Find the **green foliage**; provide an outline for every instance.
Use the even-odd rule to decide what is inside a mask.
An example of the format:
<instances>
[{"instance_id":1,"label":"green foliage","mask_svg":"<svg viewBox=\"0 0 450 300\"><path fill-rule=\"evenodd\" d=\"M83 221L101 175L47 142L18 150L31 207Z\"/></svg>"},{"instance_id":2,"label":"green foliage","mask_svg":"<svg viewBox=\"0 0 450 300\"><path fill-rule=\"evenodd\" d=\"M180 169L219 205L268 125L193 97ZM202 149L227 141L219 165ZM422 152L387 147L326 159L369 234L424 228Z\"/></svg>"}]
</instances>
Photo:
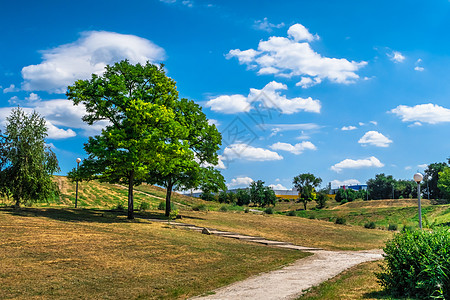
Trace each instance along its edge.
<instances>
[{"instance_id":1,"label":"green foliage","mask_svg":"<svg viewBox=\"0 0 450 300\"><path fill-rule=\"evenodd\" d=\"M290 211L285 214L288 216L296 216L296 212L294 211Z\"/></svg>"},{"instance_id":2,"label":"green foliage","mask_svg":"<svg viewBox=\"0 0 450 300\"><path fill-rule=\"evenodd\" d=\"M237 200L236 204L241 206L250 204L250 199L251 199L249 190L247 189L241 189L236 192L236 196Z\"/></svg>"},{"instance_id":3,"label":"green foliage","mask_svg":"<svg viewBox=\"0 0 450 300\"><path fill-rule=\"evenodd\" d=\"M429 199L440 199L444 197L444 192L438 187L438 183L440 178L440 173L444 171L448 167L448 163L442 162L440 163L435 163L429 164L424 172L424 184L422 189L425 198L428 197L428 189L429 191Z\"/></svg>"},{"instance_id":4,"label":"green foliage","mask_svg":"<svg viewBox=\"0 0 450 300\"><path fill-rule=\"evenodd\" d=\"M372 221L367 223L363 226L366 228L369 229L375 229L376 227L376 226L375 222Z\"/></svg>"},{"instance_id":5,"label":"green foliage","mask_svg":"<svg viewBox=\"0 0 450 300\"><path fill-rule=\"evenodd\" d=\"M335 221L335 224L339 224L344 225L346 224L346 219L343 217L337 217Z\"/></svg>"},{"instance_id":6,"label":"green foliage","mask_svg":"<svg viewBox=\"0 0 450 300\"><path fill-rule=\"evenodd\" d=\"M340 188L336 193L335 200L335 201L340 202L343 204L345 204L341 202L346 199L345 203L354 201L354 200L358 198L358 196L361 196L361 193L357 192L352 189L347 188L347 189Z\"/></svg>"},{"instance_id":7,"label":"green foliage","mask_svg":"<svg viewBox=\"0 0 450 300\"><path fill-rule=\"evenodd\" d=\"M207 201L214 201L215 199L215 195L209 191L203 191L201 195L200 196L201 199Z\"/></svg>"},{"instance_id":8,"label":"green foliage","mask_svg":"<svg viewBox=\"0 0 450 300\"><path fill-rule=\"evenodd\" d=\"M206 205L204 204L199 204L192 207L193 212L194 211L208 211L208 209Z\"/></svg>"},{"instance_id":9,"label":"green foliage","mask_svg":"<svg viewBox=\"0 0 450 300\"><path fill-rule=\"evenodd\" d=\"M317 202L316 208L321 209L325 207L326 205L326 203L329 199L328 195L324 192L321 192L317 193L315 201Z\"/></svg>"},{"instance_id":10,"label":"green foliage","mask_svg":"<svg viewBox=\"0 0 450 300\"><path fill-rule=\"evenodd\" d=\"M142 211L144 211L150 209L150 204L147 202L141 202L139 206L139 210Z\"/></svg>"},{"instance_id":11,"label":"green foliage","mask_svg":"<svg viewBox=\"0 0 450 300\"><path fill-rule=\"evenodd\" d=\"M229 209L225 206L221 206L219 209L220 212L227 212L228 210Z\"/></svg>"},{"instance_id":12,"label":"green foliage","mask_svg":"<svg viewBox=\"0 0 450 300\"><path fill-rule=\"evenodd\" d=\"M439 172L439 179L437 185L442 194L446 199L450 199L450 167L447 167L442 170L444 171Z\"/></svg>"},{"instance_id":13,"label":"green foliage","mask_svg":"<svg viewBox=\"0 0 450 300\"><path fill-rule=\"evenodd\" d=\"M369 179L367 182L368 189L369 191L369 195L371 199L387 199L392 198L392 189L394 185L395 181L392 175L387 176L383 173L379 174L377 174L374 179Z\"/></svg>"},{"instance_id":14,"label":"green foliage","mask_svg":"<svg viewBox=\"0 0 450 300\"><path fill-rule=\"evenodd\" d=\"M16 208L25 203L30 204L34 202L45 202L49 199L53 199L59 193L56 185L52 180L52 173L59 171L58 162L56 156L45 143L45 138L47 135L46 121L35 112L28 115L19 107L12 110L11 114L6 119L6 128L5 135L0 135L0 196L7 197L12 197L15 202Z\"/></svg>"},{"instance_id":15,"label":"green foliage","mask_svg":"<svg viewBox=\"0 0 450 300\"><path fill-rule=\"evenodd\" d=\"M264 213L269 214L273 214L273 208L271 207L269 207L265 209L264 212Z\"/></svg>"},{"instance_id":16,"label":"green foliage","mask_svg":"<svg viewBox=\"0 0 450 300\"><path fill-rule=\"evenodd\" d=\"M275 205L276 201L276 197L274 192L270 187L264 186L264 182L260 180L257 181L250 184L249 192L250 196L250 201L256 205L258 205L264 207L268 205Z\"/></svg>"},{"instance_id":17,"label":"green foliage","mask_svg":"<svg viewBox=\"0 0 450 300\"><path fill-rule=\"evenodd\" d=\"M218 196L218 199L219 203L228 203L228 196L226 191L221 191Z\"/></svg>"},{"instance_id":18,"label":"green foliage","mask_svg":"<svg viewBox=\"0 0 450 300\"><path fill-rule=\"evenodd\" d=\"M319 186L323 180L321 178L317 177L310 173L304 173L294 177L293 182L294 187L296 188L299 193L299 197L298 201L303 203L305 211L307 208L307 203L312 201L316 199L316 195L315 191Z\"/></svg>"},{"instance_id":19,"label":"green foliage","mask_svg":"<svg viewBox=\"0 0 450 300\"><path fill-rule=\"evenodd\" d=\"M432 298L449 299L450 295L450 232L446 229L442 228L431 232L425 231L405 231L399 234L396 234L392 240L388 241L384 249L386 265L381 273L377 274L377 276L383 286L394 295L428 299Z\"/></svg>"},{"instance_id":20,"label":"green foliage","mask_svg":"<svg viewBox=\"0 0 450 300\"><path fill-rule=\"evenodd\" d=\"M115 210L120 211L124 211L125 210L123 205L124 204L120 203L119 204L118 203L114 209Z\"/></svg>"},{"instance_id":21,"label":"green foliage","mask_svg":"<svg viewBox=\"0 0 450 300\"><path fill-rule=\"evenodd\" d=\"M244 213L249 213L249 208L245 208Z\"/></svg>"},{"instance_id":22,"label":"green foliage","mask_svg":"<svg viewBox=\"0 0 450 300\"><path fill-rule=\"evenodd\" d=\"M169 220L173 220L176 219L179 213L180 212L176 209L172 209L170 212L169 216L168 217Z\"/></svg>"},{"instance_id":23,"label":"green foliage","mask_svg":"<svg viewBox=\"0 0 450 300\"><path fill-rule=\"evenodd\" d=\"M390 231L397 231L398 229L398 228L397 224L389 224L388 229Z\"/></svg>"},{"instance_id":24,"label":"green foliage","mask_svg":"<svg viewBox=\"0 0 450 300\"><path fill-rule=\"evenodd\" d=\"M166 203L165 201L161 201L158 205L158 210L161 210L165 211L166 209ZM176 207L172 202L171 205L171 209L176 209Z\"/></svg>"}]
</instances>

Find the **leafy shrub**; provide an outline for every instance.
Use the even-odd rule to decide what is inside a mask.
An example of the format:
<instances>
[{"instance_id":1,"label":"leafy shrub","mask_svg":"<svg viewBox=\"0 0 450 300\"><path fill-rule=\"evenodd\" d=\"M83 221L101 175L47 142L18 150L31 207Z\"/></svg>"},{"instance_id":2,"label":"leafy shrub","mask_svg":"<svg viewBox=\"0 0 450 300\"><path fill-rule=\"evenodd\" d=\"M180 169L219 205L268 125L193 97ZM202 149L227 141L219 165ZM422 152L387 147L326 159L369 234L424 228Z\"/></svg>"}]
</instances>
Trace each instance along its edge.
<instances>
[{"instance_id":1,"label":"leafy shrub","mask_svg":"<svg viewBox=\"0 0 450 300\"><path fill-rule=\"evenodd\" d=\"M348 200L347 199L343 199L342 201L341 199L340 205L342 205L348 203Z\"/></svg>"},{"instance_id":2,"label":"leafy shrub","mask_svg":"<svg viewBox=\"0 0 450 300\"><path fill-rule=\"evenodd\" d=\"M269 207L265 209L264 212L264 213L269 214L273 214L273 210L272 207Z\"/></svg>"},{"instance_id":3,"label":"leafy shrub","mask_svg":"<svg viewBox=\"0 0 450 300\"><path fill-rule=\"evenodd\" d=\"M223 212L227 212L228 210L229 209L225 206L221 206L219 209L219 211Z\"/></svg>"},{"instance_id":4,"label":"leafy shrub","mask_svg":"<svg viewBox=\"0 0 450 300\"><path fill-rule=\"evenodd\" d=\"M249 213L249 208L245 208L244 213Z\"/></svg>"},{"instance_id":5,"label":"leafy shrub","mask_svg":"<svg viewBox=\"0 0 450 300\"><path fill-rule=\"evenodd\" d=\"M161 201L158 206L158 210L165 210L166 208L166 203L165 201ZM177 209L176 208L176 207L172 202L171 204L171 210Z\"/></svg>"},{"instance_id":6,"label":"leafy shrub","mask_svg":"<svg viewBox=\"0 0 450 300\"><path fill-rule=\"evenodd\" d=\"M376 226L375 222L371 221L373 222L369 222L364 225L365 228L370 229L375 229L376 227Z\"/></svg>"},{"instance_id":7,"label":"leafy shrub","mask_svg":"<svg viewBox=\"0 0 450 300\"><path fill-rule=\"evenodd\" d=\"M144 211L150 209L150 204L147 202L141 202L139 206L139 210L142 211Z\"/></svg>"},{"instance_id":8,"label":"leafy shrub","mask_svg":"<svg viewBox=\"0 0 450 300\"><path fill-rule=\"evenodd\" d=\"M288 216L296 216L296 212L294 211L290 211L285 214Z\"/></svg>"},{"instance_id":9,"label":"leafy shrub","mask_svg":"<svg viewBox=\"0 0 450 300\"><path fill-rule=\"evenodd\" d=\"M414 226L407 225L403 225L403 227L401 231L404 232L411 232L415 231L415 230Z\"/></svg>"},{"instance_id":10,"label":"leafy shrub","mask_svg":"<svg viewBox=\"0 0 450 300\"><path fill-rule=\"evenodd\" d=\"M383 287L394 295L408 296L416 298L437 299L450 299L450 232L446 229L442 228L431 232L425 231L412 231L406 230L401 233L395 235L393 239L387 242L384 249L386 265L381 272L376 275Z\"/></svg>"},{"instance_id":11,"label":"leafy shrub","mask_svg":"<svg viewBox=\"0 0 450 300\"><path fill-rule=\"evenodd\" d=\"M208 211L208 209L205 204L199 204L194 206L191 208L195 211Z\"/></svg>"},{"instance_id":12,"label":"leafy shrub","mask_svg":"<svg viewBox=\"0 0 450 300\"><path fill-rule=\"evenodd\" d=\"M403 199L405 198L401 195L400 194L399 199Z\"/></svg>"},{"instance_id":13,"label":"leafy shrub","mask_svg":"<svg viewBox=\"0 0 450 300\"><path fill-rule=\"evenodd\" d=\"M313 215L311 215L310 214L309 219L315 219L317 218Z\"/></svg>"},{"instance_id":14,"label":"leafy shrub","mask_svg":"<svg viewBox=\"0 0 450 300\"><path fill-rule=\"evenodd\" d=\"M346 219L342 217L337 217L335 221L335 224L339 224L344 225L346 224Z\"/></svg>"},{"instance_id":15,"label":"leafy shrub","mask_svg":"<svg viewBox=\"0 0 450 300\"><path fill-rule=\"evenodd\" d=\"M398 229L398 228L397 224L389 224L388 229L390 231L397 231Z\"/></svg>"}]
</instances>

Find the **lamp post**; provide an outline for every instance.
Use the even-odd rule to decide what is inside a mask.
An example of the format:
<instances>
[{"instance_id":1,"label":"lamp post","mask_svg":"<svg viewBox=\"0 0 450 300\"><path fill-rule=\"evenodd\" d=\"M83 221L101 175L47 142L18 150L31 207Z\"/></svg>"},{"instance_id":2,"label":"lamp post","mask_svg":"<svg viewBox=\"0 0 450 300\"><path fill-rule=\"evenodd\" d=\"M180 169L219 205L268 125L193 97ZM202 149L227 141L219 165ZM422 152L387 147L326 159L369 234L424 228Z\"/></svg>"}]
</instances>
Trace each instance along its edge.
<instances>
[{"instance_id":1,"label":"lamp post","mask_svg":"<svg viewBox=\"0 0 450 300\"><path fill-rule=\"evenodd\" d=\"M421 206L420 188L420 183L423 179L423 175L420 173L415 173L413 177L414 180L418 185L417 191L418 195L418 201L419 219L419 228L422 229L422 223Z\"/></svg>"},{"instance_id":2,"label":"lamp post","mask_svg":"<svg viewBox=\"0 0 450 300\"><path fill-rule=\"evenodd\" d=\"M77 208L78 191L78 173L79 163L81 162L81 158L77 158L76 160L77 164L76 185L76 193L75 204L75 208Z\"/></svg>"}]
</instances>

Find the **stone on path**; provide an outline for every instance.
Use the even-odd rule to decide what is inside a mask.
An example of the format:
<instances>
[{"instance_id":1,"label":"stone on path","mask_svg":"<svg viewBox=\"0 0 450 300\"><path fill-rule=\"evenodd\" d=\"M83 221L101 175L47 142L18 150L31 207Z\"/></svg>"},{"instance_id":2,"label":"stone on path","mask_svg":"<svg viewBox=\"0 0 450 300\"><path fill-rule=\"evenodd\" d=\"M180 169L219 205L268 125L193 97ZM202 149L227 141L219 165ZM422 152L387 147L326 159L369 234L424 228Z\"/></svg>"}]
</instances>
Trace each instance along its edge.
<instances>
[{"instance_id":1,"label":"stone on path","mask_svg":"<svg viewBox=\"0 0 450 300\"><path fill-rule=\"evenodd\" d=\"M202 234L212 235L211 234L211 233L209 229L205 228L202 229Z\"/></svg>"}]
</instances>

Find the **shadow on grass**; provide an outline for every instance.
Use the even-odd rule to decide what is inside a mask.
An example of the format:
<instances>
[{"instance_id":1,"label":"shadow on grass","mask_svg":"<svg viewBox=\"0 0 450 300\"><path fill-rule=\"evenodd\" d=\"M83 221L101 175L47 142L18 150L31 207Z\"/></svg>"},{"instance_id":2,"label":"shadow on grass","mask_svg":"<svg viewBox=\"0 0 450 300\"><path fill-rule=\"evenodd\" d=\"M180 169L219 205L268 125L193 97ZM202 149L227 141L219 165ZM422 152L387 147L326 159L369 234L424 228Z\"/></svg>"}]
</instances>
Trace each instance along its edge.
<instances>
[{"instance_id":1,"label":"shadow on grass","mask_svg":"<svg viewBox=\"0 0 450 300\"><path fill-rule=\"evenodd\" d=\"M135 220L127 220L127 211L113 210L87 209L83 208L79 209L65 208L30 208L26 207L19 209L15 209L8 207L1 207L0 210L16 216L29 217L44 217L60 221L73 222L86 222L109 223L139 222L140 218L145 219L167 219L163 213L155 212L135 212Z\"/></svg>"},{"instance_id":2,"label":"shadow on grass","mask_svg":"<svg viewBox=\"0 0 450 300\"><path fill-rule=\"evenodd\" d=\"M393 296L383 289L382 291L376 291L368 293L366 293L363 295L363 299L380 299L399 300L412 300L416 298L396 297Z\"/></svg>"}]
</instances>

